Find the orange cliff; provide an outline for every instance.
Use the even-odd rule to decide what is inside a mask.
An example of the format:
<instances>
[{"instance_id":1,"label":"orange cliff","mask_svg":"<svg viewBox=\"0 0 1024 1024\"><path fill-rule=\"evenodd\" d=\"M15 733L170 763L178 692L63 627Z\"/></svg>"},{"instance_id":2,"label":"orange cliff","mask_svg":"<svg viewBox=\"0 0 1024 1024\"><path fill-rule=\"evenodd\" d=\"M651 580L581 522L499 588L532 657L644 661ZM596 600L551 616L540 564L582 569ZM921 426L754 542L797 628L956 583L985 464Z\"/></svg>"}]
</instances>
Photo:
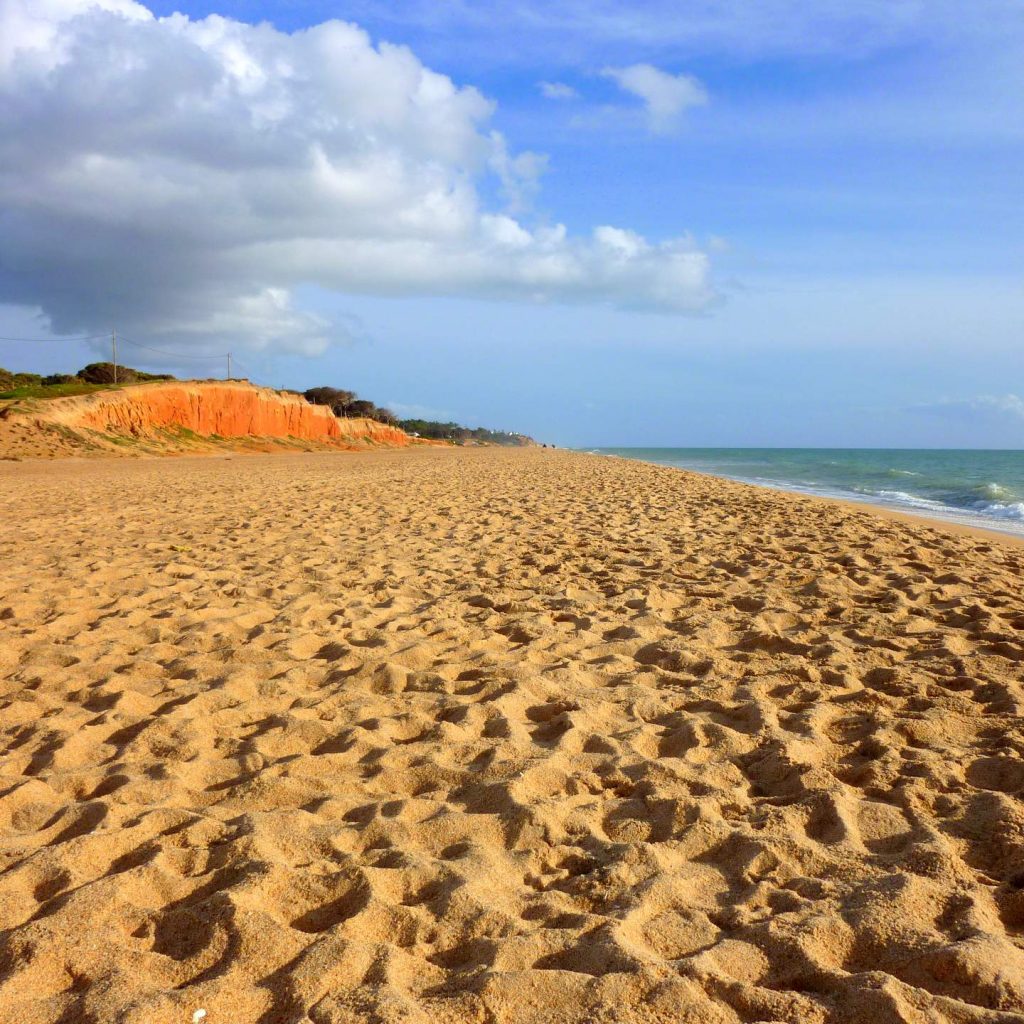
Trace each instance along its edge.
<instances>
[{"instance_id":1,"label":"orange cliff","mask_svg":"<svg viewBox=\"0 0 1024 1024\"><path fill-rule=\"evenodd\" d=\"M371 420L340 420L327 407L312 405L299 395L254 386L245 382L169 382L139 386L65 400L68 404L67 410L60 410L62 423L104 432L112 431L140 436L156 428L183 427L198 434L225 437L291 438L316 441L370 440L400 446L409 445L410 439L403 431Z\"/></svg>"},{"instance_id":2,"label":"orange cliff","mask_svg":"<svg viewBox=\"0 0 1024 1024\"><path fill-rule=\"evenodd\" d=\"M369 446L406 447L414 441L401 429L367 419L339 419L327 407L312 405L299 395L258 387L243 381L223 382L157 382L79 396L29 403L2 411L3 428L0 432L0 453L8 455L72 454L68 449L124 451L127 442L137 441L143 453L192 449L211 439L243 439L247 442L265 442L265 447L320 447L351 449Z\"/></svg>"}]
</instances>

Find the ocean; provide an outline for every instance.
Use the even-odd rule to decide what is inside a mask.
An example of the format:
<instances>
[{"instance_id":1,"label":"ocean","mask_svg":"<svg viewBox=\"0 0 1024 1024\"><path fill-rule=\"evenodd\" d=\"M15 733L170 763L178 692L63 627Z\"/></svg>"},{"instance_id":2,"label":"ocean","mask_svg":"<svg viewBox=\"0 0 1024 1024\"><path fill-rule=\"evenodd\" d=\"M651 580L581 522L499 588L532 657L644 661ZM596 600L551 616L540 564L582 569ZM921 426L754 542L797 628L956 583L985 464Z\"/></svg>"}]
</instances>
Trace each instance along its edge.
<instances>
[{"instance_id":1,"label":"ocean","mask_svg":"<svg viewBox=\"0 0 1024 1024\"><path fill-rule=\"evenodd\" d=\"M676 448L597 448L589 451L690 469L758 485L861 502L1024 536L1024 451L977 450L790 449Z\"/></svg>"}]
</instances>

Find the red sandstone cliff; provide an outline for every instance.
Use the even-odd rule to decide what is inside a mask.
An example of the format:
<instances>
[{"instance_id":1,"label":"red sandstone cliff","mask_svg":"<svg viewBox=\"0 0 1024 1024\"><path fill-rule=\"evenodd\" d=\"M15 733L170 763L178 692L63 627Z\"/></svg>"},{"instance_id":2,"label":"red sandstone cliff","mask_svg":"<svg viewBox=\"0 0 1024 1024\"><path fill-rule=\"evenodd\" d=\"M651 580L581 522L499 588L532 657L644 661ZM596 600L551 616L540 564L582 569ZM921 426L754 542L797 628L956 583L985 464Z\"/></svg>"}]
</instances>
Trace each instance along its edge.
<instances>
[{"instance_id":1,"label":"red sandstone cliff","mask_svg":"<svg viewBox=\"0 0 1024 1024\"><path fill-rule=\"evenodd\" d=\"M29 403L3 410L0 434L0 454L19 455L71 454L70 449L126 452L134 442L142 454L203 448L222 439L238 439L244 447L326 447L352 449L372 445L404 448L413 441L403 430L366 419L338 419L327 407L310 405L302 396L259 387L240 381L224 382L156 382L81 396Z\"/></svg>"}]
</instances>

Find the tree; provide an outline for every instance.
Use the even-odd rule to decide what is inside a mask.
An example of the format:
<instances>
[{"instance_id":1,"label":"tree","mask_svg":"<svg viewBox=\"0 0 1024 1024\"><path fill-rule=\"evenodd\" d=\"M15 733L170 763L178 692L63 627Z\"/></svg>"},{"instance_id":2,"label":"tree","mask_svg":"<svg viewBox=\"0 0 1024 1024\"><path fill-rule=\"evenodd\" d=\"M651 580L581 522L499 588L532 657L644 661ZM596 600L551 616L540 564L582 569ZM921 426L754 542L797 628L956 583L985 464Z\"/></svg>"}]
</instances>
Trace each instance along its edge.
<instances>
[{"instance_id":1,"label":"tree","mask_svg":"<svg viewBox=\"0 0 1024 1024\"><path fill-rule=\"evenodd\" d=\"M353 417L357 417L374 418L377 411L375 404L371 401L359 399L355 399L346 406L346 415Z\"/></svg>"},{"instance_id":2,"label":"tree","mask_svg":"<svg viewBox=\"0 0 1024 1024\"><path fill-rule=\"evenodd\" d=\"M335 400L332 404L332 410L337 417L345 416L349 415L348 409L353 402L357 400L357 396L355 392L344 390L337 390Z\"/></svg>"},{"instance_id":3,"label":"tree","mask_svg":"<svg viewBox=\"0 0 1024 1024\"><path fill-rule=\"evenodd\" d=\"M77 376L85 382L95 384L111 384L115 382L127 382L128 376L125 367L115 367L114 363L106 362L88 364L79 370Z\"/></svg>"},{"instance_id":4,"label":"tree","mask_svg":"<svg viewBox=\"0 0 1024 1024\"><path fill-rule=\"evenodd\" d=\"M324 386L310 389L304 392L304 397L312 404L323 405L331 408L335 415L340 416L348 415L347 411L350 404L357 399L355 392Z\"/></svg>"}]
</instances>

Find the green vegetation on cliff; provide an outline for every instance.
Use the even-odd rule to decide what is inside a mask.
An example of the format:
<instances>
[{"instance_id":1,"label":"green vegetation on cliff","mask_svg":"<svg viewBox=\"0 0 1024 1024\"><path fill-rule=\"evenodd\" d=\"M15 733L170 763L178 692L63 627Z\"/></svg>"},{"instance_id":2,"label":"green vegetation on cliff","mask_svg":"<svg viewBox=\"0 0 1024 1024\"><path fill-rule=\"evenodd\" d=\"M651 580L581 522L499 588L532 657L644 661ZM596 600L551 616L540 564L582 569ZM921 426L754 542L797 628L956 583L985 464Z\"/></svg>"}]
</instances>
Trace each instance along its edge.
<instances>
[{"instance_id":1,"label":"green vegetation on cliff","mask_svg":"<svg viewBox=\"0 0 1024 1024\"><path fill-rule=\"evenodd\" d=\"M81 369L76 375L60 374L45 376L33 373L16 373L0 368L0 399L55 398L85 394L120 386L150 381L175 380L171 374L151 374L128 367L119 365L115 368L112 363L92 363Z\"/></svg>"}]
</instances>

